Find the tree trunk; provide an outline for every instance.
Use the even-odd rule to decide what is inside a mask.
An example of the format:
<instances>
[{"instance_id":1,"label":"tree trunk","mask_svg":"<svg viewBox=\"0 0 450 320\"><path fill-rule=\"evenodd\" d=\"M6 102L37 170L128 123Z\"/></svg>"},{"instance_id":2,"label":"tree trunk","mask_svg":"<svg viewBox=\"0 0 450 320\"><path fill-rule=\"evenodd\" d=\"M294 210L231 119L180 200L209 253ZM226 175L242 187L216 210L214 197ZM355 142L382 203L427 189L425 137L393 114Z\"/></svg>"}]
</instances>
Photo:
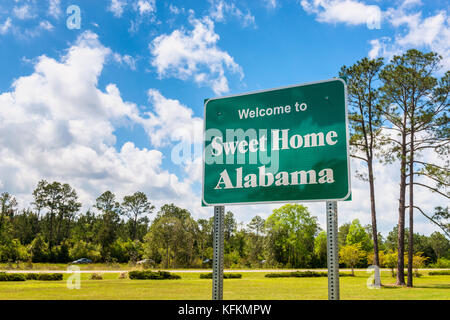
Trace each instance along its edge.
<instances>
[{"instance_id":1,"label":"tree trunk","mask_svg":"<svg viewBox=\"0 0 450 320\"><path fill-rule=\"evenodd\" d=\"M368 169L369 179L370 195L371 207L372 225L372 229L374 249L374 253L373 264L379 268L380 266L379 259L378 238L376 214L375 198L374 183L373 171L372 158L368 158ZM375 272L375 286L381 286L381 281L379 276L379 272Z\"/></svg>"},{"instance_id":2,"label":"tree trunk","mask_svg":"<svg viewBox=\"0 0 450 320\"><path fill-rule=\"evenodd\" d=\"M399 211L398 230L398 248L397 271L397 276L396 285L405 285L404 276L404 248L405 208L406 179L406 133L403 131L402 138L401 163L400 172L401 170L400 183Z\"/></svg>"},{"instance_id":3,"label":"tree trunk","mask_svg":"<svg viewBox=\"0 0 450 320\"><path fill-rule=\"evenodd\" d=\"M137 215L135 215L134 223L133 232L133 240L136 240L137 230Z\"/></svg>"},{"instance_id":4,"label":"tree trunk","mask_svg":"<svg viewBox=\"0 0 450 320\"><path fill-rule=\"evenodd\" d=\"M169 269L169 246L167 246L166 251L166 269Z\"/></svg>"},{"instance_id":5,"label":"tree trunk","mask_svg":"<svg viewBox=\"0 0 450 320\"><path fill-rule=\"evenodd\" d=\"M54 218L53 209L51 209L50 214L50 222L49 239L49 249L51 252L51 250L53 246L53 222Z\"/></svg>"},{"instance_id":6,"label":"tree trunk","mask_svg":"<svg viewBox=\"0 0 450 320\"><path fill-rule=\"evenodd\" d=\"M61 236L62 230L61 232L63 222L64 214L63 212L59 212L58 217L56 228L56 244L58 245L61 243L62 239L62 234Z\"/></svg>"},{"instance_id":7,"label":"tree trunk","mask_svg":"<svg viewBox=\"0 0 450 320\"><path fill-rule=\"evenodd\" d=\"M409 235L408 258L408 264L407 287L413 287L413 245L414 247L413 238L413 221L414 203L413 198L414 166L414 132L413 123L411 124L410 145L410 152L409 175Z\"/></svg>"}]
</instances>

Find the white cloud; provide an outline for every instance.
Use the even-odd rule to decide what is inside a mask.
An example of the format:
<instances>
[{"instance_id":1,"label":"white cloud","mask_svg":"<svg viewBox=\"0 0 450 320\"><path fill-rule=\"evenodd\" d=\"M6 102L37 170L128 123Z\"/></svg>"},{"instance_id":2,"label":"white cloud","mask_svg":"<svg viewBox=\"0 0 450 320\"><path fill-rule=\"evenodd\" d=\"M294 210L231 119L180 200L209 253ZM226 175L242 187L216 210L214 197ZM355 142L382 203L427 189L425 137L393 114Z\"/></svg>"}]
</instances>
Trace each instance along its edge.
<instances>
[{"instance_id":1,"label":"white cloud","mask_svg":"<svg viewBox=\"0 0 450 320\"><path fill-rule=\"evenodd\" d=\"M45 20L43 20L33 27L26 28L22 28L19 26L14 26L12 27L12 31L15 36L20 39L23 39L37 37L42 34L42 32L46 31L50 31L54 29L54 27L49 21Z\"/></svg>"},{"instance_id":2,"label":"white cloud","mask_svg":"<svg viewBox=\"0 0 450 320\"><path fill-rule=\"evenodd\" d=\"M156 0L137 0L132 3L132 7L135 11L139 13L139 16L151 16L151 20L152 22L156 19L155 15L156 11ZM122 16L126 6L128 5L127 0L111 0L108 10L113 13L114 16L119 18ZM136 21L132 21L132 26L131 28L133 32L142 21L138 19Z\"/></svg>"},{"instance_id":3,"label":"white cloud","mask_svg":"<svg viewBox=\"0 0 450 320\"><path fill-rule=\"evenodd\" d=\"M126 0L111 0L110 4L108 8L109 11L112 12L115 17L121 17L124 11L124 8L127 4Z\"/></svg>"},{"instance_id":4,"label":"white cloud","mask_svg":"<svg viewBox=\"0 0 450 320\"><path fill-rule=\"evenodd\" d=\"M374 59L378 57L385 57L389 59L395 55L401 54L402 53L401 49L397 47L393 47L391 44L392 40L390 37L381 37L383 38L369 40L369 43L371 47L370 51L368 52L368 56L370 59Z\"/></svg>"},{"instance_id":5,"label":"white cloud","mask_svg":"<svg viewBox=\"0 0 450 320\"><path fill-rule=\"evenodd\" d=\"M390 58L394 55L405 51L410 48L415 48L435 51L443 56L443 69L447 71L450 67L450 18L447 14L447 12L442 10L433 15L423 17L422 11L414 11L415 5L420 5L420 2L406 0L397 8L391 8L387 10L386 15L388 21L395 29L396 33L394 39L385 38L372 40L371 43L372 48L370 52L372 57L379 56Z\"/></svg>"},{"instance_id":6,"label":"white cloud","mask_svg":"<svg viewBox=\"0 0 450 320\"><path fill-rule=\"evenodd\" d=\"M41 21L39 24L38 28L43 30L47 30L48 31L53 29L54 27L50 22L45 20L46 21Z\"/></svg>"},{"instance_id":7,"label":"white cloud","mask_svg":"<svg viewBox=\"0 0 450 320\"><path fill-rule=\"evenodd\" d=\"M136 2L135 7L141 16L142 15L154 13L156 12L156 7L155 0L140 0Z\"/></svg>"},{"instance_id":8,"label":"white cloud","mask_svg":"<svg viewBox=\"0 0 450 320\"><path fill-rule=\"evenodd\" d=\"M11 18L8 17L3 24L0 24L0 34L3 35L7 33L10 29L12 25L11 20L12 22Z\"/></svg>"},{"instance_id":9,"label":"white cloud","mask_svg":"<svg viewBox=\"0 0 450 320\"><path fill-rule=\"evenodd\" d=\"M16 37L20 39L29 38L35 37L40 35L44 31L50 31L54 29L54 27L49 21L45 20L40 21L39 23L33 26L29 27L24 27L20 25L15 24L13 25L11 17L9 17L2 23L0 23L0 35L4 35L9 32L10 32ZM20 7L14 7L13 12L17 19L21 20L34 18L37 16L33 13L33 9L30 5L26 4Z\"/></svg>"},{"instance_id":10,"label":"white cloud","mask_svg":"<svg viewBox=\"0 0 450 320\"><path fill-rule=\"evenodd\" d=\"M49 15L55 18L57 18L61 17L62 12L61 9L60 0L49 0L49 4L48 13Z\"/></svg>"},{"instance_id":11,"label":"white cloud","mask_svg":"<svg viewBox=\"0 0 450 320\"><path fill-rule=\"evenodd\" d=\"M173 77L184 80L192 79L201 86L210 86L216 94L221 94L229 91L228 81L225 75L226 69L243 77L243 73L241 68L228 53L217 47L219 36L214 30L214 22L207 17L201 20L191 18L190 22L194 29L188 32L182 28L174 31L170 35L163 34L154 39L150 45L150 50L153 57L151 64L155 67L160 77Z\"/></svg>"},{"instance_id":12,"label":"white cloud","mask_svg":"<svg viewBox=\"0 0 450 320\"><path fill-rule=\"evenodd\" d=\"M30 5L26 4L24 5L19 7L15 6L13 9L13 12L16 17L21 20L28 19L35 17L35 14L31 11L33 11Z\"/></svg>"},{"instance_id":13,"label":"white cloud","mask_svg":"<svg viewBox=\"0 0 450 320\"><path fill-rule=\"evenodd\" d=\"M69 183L79 191L81 201L86 205L90 205L101 192L108 190L115 192L119 197L140 190L147 193L157 204L178 199L185 199L186 206L192 207L193 195L190 183L182 180L172 173L162 168L163 155L160 151L137 147L131 142L127 142L117 151L114 145L116 141L114 132L117 127L142 123L144 119L140 116L137 105L122 100L119 90L115 84L108 84L104 90L98 89L98 80L108 56L112 54L111 50L103 46L96 35L90 32L84 32L61 59L56 60L43 55L36 60L33 73L20 77L14 81L11 91L0 93L0 173L2 190L15 194L24 206L29 205L24 201L30 201L31 193L40 179L55 180Z\"/></svg>"},{"instance_id":14,"label":"white cloud","mask_svg":"<svg viewBox=\"0 0 450 320\"><path fill-rule=\"evenodd\" d=\"M129 55L121 55L117 53L114 53L113 55L113 59L120 64L123 64L127 66L132 70L136 70L136 67L137 59Z\"/></svg>"},{"instance_id":15,"label":"white cloud","mask_svg":"<svg viewBox=\"0 0 450 320\"><path fill-rule=\"evenodd\" d=\"M155 0L138 0L133 3L133 9L138 13L133 20L130 21L130 27L128 31L131 33L137 33L141 25L141 24L150 23L158 23L156 16L156 4Z\"/></svg>"},{"instance_id":16,"label":"white cloud","mask_svg":"<svg viewBox=\"0 0 450 320\"><path fill-rule=\"evenodd\" d=\"M381 9L376 5L368 5L362 2L354 0L302 0L301 5L306 12L310 14L315 14L317 21L327 23L344 23L350 25L356 25L376 23L380 23L381 17Z\"/></svg>"},{"instance_id":17,"label":"white cloud","mask_svg":"<svg viewBox=\"0 0 450 320\"><path fill-rule=\"evenodd\" d=\"M275 9L278 5L277 0L265 0L266 4L267 7L271 9Z\"/></svg>"},{"instance_id":18,"label":"white cloud","mask_svg":"<svg viewBox=\"0 0 450 320\"><path fill-rule=\"evenodd\" d=\"M153 112L146 112L147 117L143 123L153 145L158 147L165 145L170 142L185 141L191 143L200 142L202 138L203 126L203 119L193 116L193 110L181 103L180 101L166 98L157 89L151 89L147 91L150 104L153 108Z\"/></svg>"},{"instance_id":19,"label":"white cloud","mask_svg":"<svg viewBox=\"0 0 450 320\"><path fill-rule=\"evenodd\" d=\"M316 15L316 21L324 23L342 23L350 25L356 25L367 24L368 28L379 28L382 19L387 23L394 28L395 36L391 37L385 36L375 39L369 40L370 48L368 54L370 58L381 57L391 58L394 55L400 54L408 49L413 48L429 50L437 52L443 56L443 69L447 71L450 67L450 18L445 9L435 13L424 17L422 11L419 11L415 8L423 3L419 0L403 0L398 6L388 8L383 13L377 5L369 5L362 1L354 0L302 0L301 5L306 12Z\"/></svg>"},{"instance_id":20,"label":"white cloud","mask_svg":"<svg viewBox=\"0 0 450 320\"><path fill-rule=\"evenodd\" d=\"M228 17L232 16L238 18L241 22L244 27L251 26L256 27L255 19L253 15L248 11L244 14L241 9L240 9L232 2L228 2L224 0L209 0L211 5L210 12L210 18L218 22L224 22Z\"/></svg>"},{"instance_id":21,"label":"white cloud","mask_svg":"<svg viewBox=\"0 0 450 320\"><path fill-rule=\"evenodd\" d=\"M180 8L172 4L169 5L169 10L171 14L177 15L181 13L184 13L185 9L184 8Z\"/></svg>"},{"instance_id":22,"label":"white cloud","mask_svg":"<svg viewBox=\"0 0 450 320\"><path fill-rule=\"evenodd\" d=\"M422 12L409 13L405 11L403 7L399 9L394 9L392 8L388 10L389 20L392 25L397 28L405 25L408 31L405 35L398 37L397 43L402 46L412 45L413 46L432 45L442 32L448 31L448 23L445 11L440 11L435 15L422 19Z\"/></svg>"},{"instance_id":23,"label":"white cloud","mask_svg":"<svg viewBox=\"0 0 450 320\"><path fill-rule=\"evenodd\" d=\"M146 117L141 123L149 137L150 140L155 147L160 147L169 145L172 147L170 157L173 164L181 166L185 175L185 182L192 184L200 184L201 180L203 136L203 118L195 117L192 109L184 105L178 100L166 98L157 89L150 89L148 92L148 97L152 111L145 113ZM193 204L198 207L198 202Z\"/></svg>"},{"instance_id":24,"label":"white cloud","mask_svg":"<svg viewBox=\"0 0 450 320\"><path fill-rule=\"evenodd\" d=\"M371 49L368 54L369 59L373 59L380 55L380 52L382 48L382 45L379 39L375 39L370 41Z\"/></svg>"}]
</instances>

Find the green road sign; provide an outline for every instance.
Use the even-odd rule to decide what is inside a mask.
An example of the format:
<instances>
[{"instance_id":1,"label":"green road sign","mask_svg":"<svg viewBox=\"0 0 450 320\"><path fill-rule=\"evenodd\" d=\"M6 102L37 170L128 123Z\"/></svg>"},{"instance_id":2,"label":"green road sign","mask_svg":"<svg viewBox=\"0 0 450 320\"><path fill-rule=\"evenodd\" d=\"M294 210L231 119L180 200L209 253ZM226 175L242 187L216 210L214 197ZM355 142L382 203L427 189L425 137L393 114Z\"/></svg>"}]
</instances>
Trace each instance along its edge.
<instances>
[{"instance_id":1,"label":"green road sign","mask_svg":"<svg viewBox=\"0 0 450 320\"><path fill-rule=\"evenodd\" d=\"M207 205L249 204L277 202L320 201L337 201L347 199L351 193L349 168L347 106L346 83L341 79L336 78L328 80L269 90L205 100L203 175L203 203Z\"/></svg>"}]
</instances>

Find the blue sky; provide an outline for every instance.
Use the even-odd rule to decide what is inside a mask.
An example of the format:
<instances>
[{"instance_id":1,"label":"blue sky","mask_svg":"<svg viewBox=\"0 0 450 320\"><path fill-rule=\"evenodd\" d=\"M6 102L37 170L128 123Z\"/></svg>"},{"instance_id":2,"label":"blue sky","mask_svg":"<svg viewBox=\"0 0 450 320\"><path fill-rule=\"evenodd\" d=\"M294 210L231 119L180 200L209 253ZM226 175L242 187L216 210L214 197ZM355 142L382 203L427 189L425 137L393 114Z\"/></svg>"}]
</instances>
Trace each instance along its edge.
<instances>
[{"instance_id":1,"label":"blue sky","mask_svg":"<svg viewBox=\"0 0 450 320\"><path fill-rule=\"evenodd\" d=\"M10 0L0 2L0 191L10 191L25 207L31 200L31 192L41 178L68 182L78 190L81 199L88 207L102 191L110 189L120 197L138 190L145 191L157 206L170 202L186 207L198 218L212 216L212 209L200 208L201 168L197 151L187 162L173 161L172 152L181 142L197 148L201 133L203 113L203 99L332 78L337 75L342 65L349 65L366 56L389 58L410 48L438 51L443 57L443 71L450 67L450 26L448 1L443 1L296 0L236 1L226 0L185 1L133 0L76 1L54 0ZM377 201L380 231L386 235L397 222L398 166L377 164ZM340 205L340 223L358 218L364 223L370 223L370 211L367 185L353 178L353 201ZM231 206L239 221L248 221L256 214L267 217L275 205ZM427 211L444 202L438 196L419 190L416 199ZM430 223L418 216L415 230L427 234L437 230ZM66 11L72 4L80 9L80 28L70 28L74 12ZM325 205L306 204L323 225ZM362 164L352 161L353 171L364 168Z\"/></svg>"}]
</instances>

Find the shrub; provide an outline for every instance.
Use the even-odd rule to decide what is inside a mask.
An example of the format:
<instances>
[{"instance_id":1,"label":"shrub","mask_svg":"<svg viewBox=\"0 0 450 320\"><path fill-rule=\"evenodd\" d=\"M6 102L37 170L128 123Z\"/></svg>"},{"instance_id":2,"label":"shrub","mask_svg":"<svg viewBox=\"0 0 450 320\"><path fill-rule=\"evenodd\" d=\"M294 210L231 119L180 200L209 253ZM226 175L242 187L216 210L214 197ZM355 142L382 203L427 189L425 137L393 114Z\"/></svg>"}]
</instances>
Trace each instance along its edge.
<instances>
[{"instance_id":1,"label":"shrub","mask_svg":"<svg viewBox=\"0 0 450 320\"><path fill-rule=\"evenodd\" d=\"M103 278L102 274L98 273L92 273L90 277L91 280L103 280Z\"/></svg>"},{"instance_id":2,"label":"shrub","mask_svg":"<svg viewBox=\"0 0 450 320\"><path fill-rule=\"evenodd\" d=\"M326 277L328 276L327 272L306 271L296 271L294 272L290 272L270 273L266 274L265 277L270 278L291 277ZM340 277L349 276L353 276L352 274L344 273L340 273L339 275Z\"/></svg>"},{"instance_id":3,"label":"shrub","mask_svg":"<svg viewBox=\"0 0 450 320\"><path fill-rule=\"evenodd\" d=\"M119 279L127 279L128 277L128 272L123 272L119 274Z\"/></svg>"},{"instance_id":4,"label":"shrub","mask_svg":"<svg viewBox=\"0 0 450 320\"><path fill-rule=\"evenodd\" d=\"M39 275L38 273L26 273L25 276L26 280L37 280Z\"/></svg>"},{"instance_id":5,"label":"shrub","mask_svg":"<svg viewBox=\"0 0 450 320\"><path fill-rule=\"evenodd\" d=\"M450 275L450 270L443 270L439 271L433 271L429 272L429 275Z\"/></svg>"},{"instance_id":6,"label":"shrub","mask_svg":"<svg viewBox=\"0 0 450 320\"><path fill-rule=\"evenodd\" d=\"M24 275L23 274L15 273L0 273L0 281L25 281L26 279Z\"/></svg>"},{"instance_id":7,"label":"shrub","mask_svg":"<svg viewBox=\"0 0 450 320\"><path fill-rule=\"evenodd\" d=\"M66 241L58 245L53 247L50 251L50 258L52 262L61 263L66 263L70 261L71 261L69 254L69 245L67 241Z\"/></svg>"},{"instance_id":8,"label":"shrub","mask_svg":"<svg viewBox=\"0 0 450 320\"><path fill-rule=\"evenodd\" d=\"M17 274L13 273L8 275L9 276L9 280L7 281L24 281L26 280L24 275L22 274Z\"/></svg>"},{"instance_id":9,"label":"shrub","mask_svg":"<svg viewBox=\"0 0 450 320\"><path fill-rule=\"evenodd\" d=\"M38 234L35 238L31 243L30 246L30 250L32 261L33 262L47 262L50 255L50 254L47 242L46 242L41 234Z\"/></svg>"},{"instance_id":10,"label":"shrub","mask_svg":"<svg viewBox=\"0 0 450 320\"><path fill-rule=\"evenodd\" d=\"M301 271L297 271L293 272L287 272L273 273L269 273L265 275L265 277L270 278L289 277L325 277L327 276L327 272L304 271L300 272Z\"/></svg>"},{"instance_id":11,"label":"shrub","mask_svg":"<svg viewBox=\"0 0 450 320\"><path fill-rule=\"evenodd\" d=\"M242 274L234 273L224 273L224 279L240 279L242 278ZM203 279L212 279L212 273L208 273L204 274L200 274L200 278Z\"/></svg>"},{"instance_id":12,"label":"shrub","mask_svg":"<svg viewBox=\"0 0 450 320\"><path fill-rule=\"evenodd\" d=\"M155 272L147 270L141 271L136 270L134 271L130 271L128 274L129 278L135 280L135 279L140 280L157 280L176 279L181 279L180 275L172 274L169 272L163 271L159 271Z\"/></svg>"},{"instance_id":13,"label":"shrub","mask_svg":"<svg viewBox=\"0 0 450 320\"><path fill-rule=\"evenodd\" d=\"M30 280L51 281L56 281L63 280L63 274L61 273L24 273L26 274L20 273L0 273L0 281L21 281Z\"/></svg>"},{"instance_id":14,"label":"shrub","mask_svg":"<svg viewBox=\"0 0 450 320\"><path fill-rule=\"evenodd\" d=\"M61 273L39 273L37 279L35 280L46 281L59 281L63 280L63 274Z\"/></svg>"},{"instance_id":15,"label":"shrub","mask_svg":"<svg viewBox=\"0 0 450 320\"><path fill-rule=\"evenodd\" d=\"M430 265L430 267L435 268L450 268L450 259L440 258L439 258L436 263Z\"/></svg>"},{"instance_id":16,"label":"shrub","mask_svg":"<svg viewBox=\"0 0 450 320\"><path fill-rule=\"evenodd\" d=\"M76 260L82 258L87 258L93 261L93 262L97 262L101 260L100 247L100 245L97 245L80 240L81 241L77 241L69 251L69 254L71 258L71 260Z\"/></svg>"},{"instance_id":17,"label":"shrub","mask_svg":"<svg viewBox=\"0 0 450 320\"><path fill-rule=\"evenodd\" d=\"M224 273L224 278L227 279L240 279L242 278L242 274L234 273ZM211 276L212 278L212 274L211 272Z\"/></svg>"},{"instance_id":18,"label":"shrub","mask_svg":"<svg viewBox=\"0 0 450 320\"><path fill-rule=\"evenodd\" d=\"M29 256L26 247L22 245L18 239L14 239L12 240L7 242L2 245L0 243L0 261L24 261L28 260Z\"/></svg>"}]
</instances>

